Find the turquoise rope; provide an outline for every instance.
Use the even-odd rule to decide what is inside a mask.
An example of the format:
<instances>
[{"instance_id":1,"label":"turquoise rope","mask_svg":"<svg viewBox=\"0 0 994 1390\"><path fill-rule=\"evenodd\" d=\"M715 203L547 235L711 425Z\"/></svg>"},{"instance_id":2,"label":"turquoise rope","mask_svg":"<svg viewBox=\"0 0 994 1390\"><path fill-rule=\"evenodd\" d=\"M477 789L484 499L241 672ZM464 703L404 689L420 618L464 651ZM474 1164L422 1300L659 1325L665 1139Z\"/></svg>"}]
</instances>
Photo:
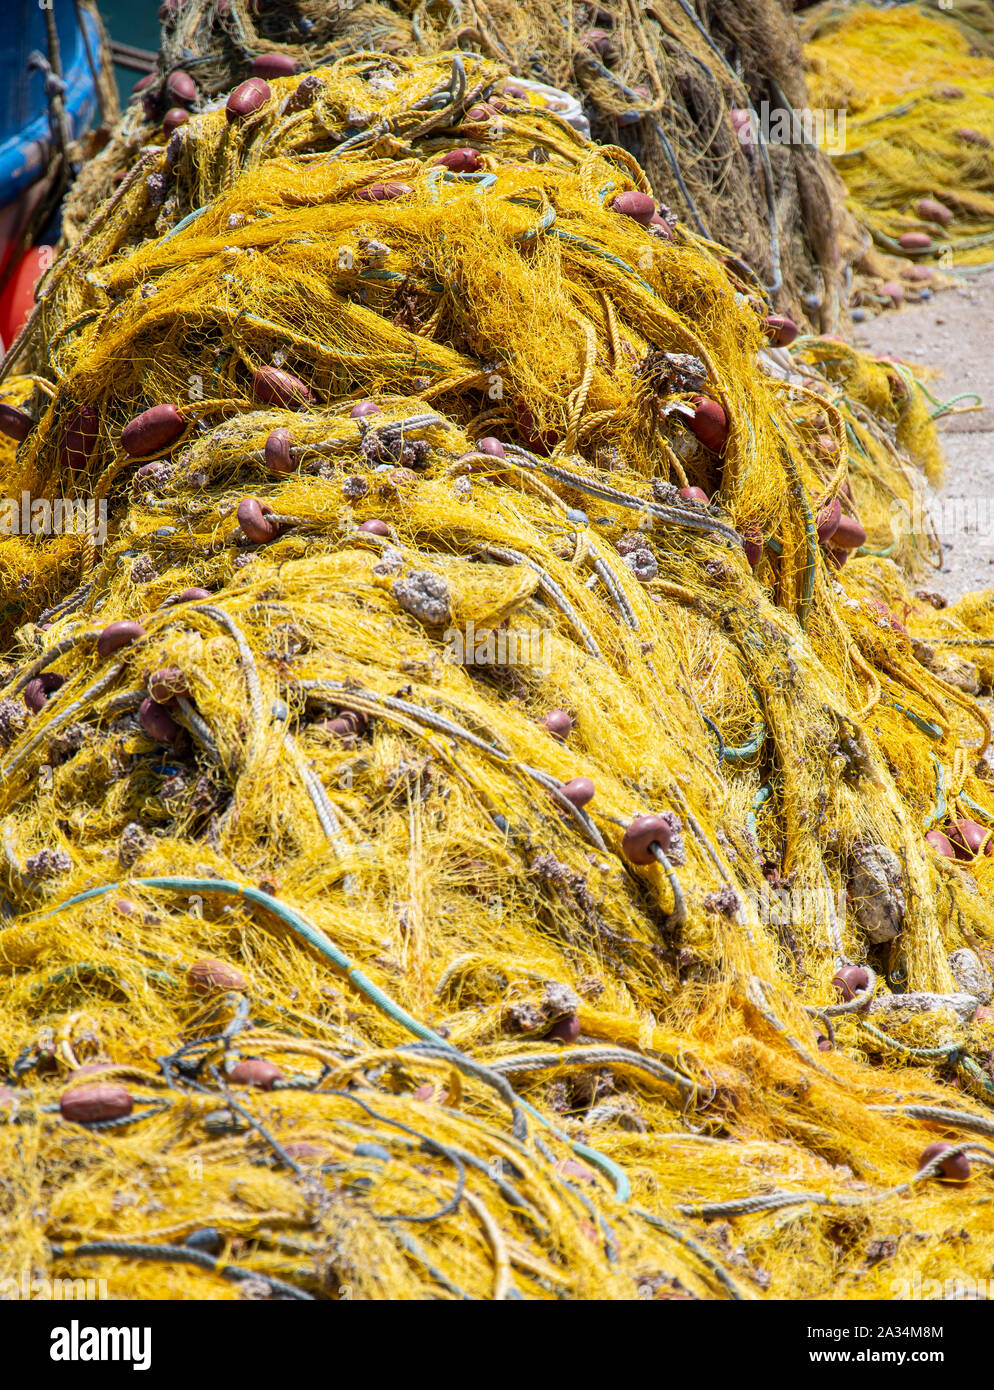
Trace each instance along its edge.
<instances>
[{"instance_id":1,"label":"turquoise rope","mask_svg":"<svg viewBox=\"0 0 994 1390\"><path fill-rule=\"evenodd\" d=\"M376 127L365 128L344 141L326 156L329 162L339 158L341 154L364 142L368 142L375 137L385 132L380 126Z\"/></svg>"},{"instance_id":2,"label":"turquoise rope","mask_svg":"<svg viewBox=\"0 0 994 1390\"><path fill-rule=\"evenodd\" d=\"M767 733L765 723L759 725L754 735L747 743L737 746L723 745L723 752L722 761L736 762L743 761L758 754L765 741Z\"/></svg>"},{"instance_id":3,"label":"turquoise rope","mask_svg":"<svg viewBox=\"0 0 994 1390\"><path fill-rule=\"evenodd\" d=\"M982 398L975 393L962 393L955 396L945 403L936 402L937 409L930 413L930 418L934 420L939 418L960 402L966 400L972 400L978 405L982 405ZM927 395L923 388L919 388Z\"/></svg>"},{"instance_id":4,"label":"turquoise rope","mask_svg":"<svg viewBox=\"0 0 994 1390\"><path fill-rule=\"evenodd\" d=\"M726 744L719 730L709 719L707 722L719 741L718 757L720 762L728 761L733 762L745 761L758 753L766 741L767 730L760 703L754 689L750 687L750 696L759 716L759 721L751 738L744 744L737 746L730 746Z\"/></svg>"},{"instance_id":5,"label":"turquoise rope","mask_svg":"<svg viewBox=\"0 0 994 1390\"><path fill-rule=\"evenodd\" d=\"M926 832L946 816L947 804L945 789L945 777L943 767L933 753L932 758L936 775L936 808L925 821L923 827Z\"/></svg>"},{"instance_id":6,"label":"turquoise rope","mask_svg":"<svg viewBox=\"0 0 994 1390\"><path fill-rule=\"evenodd\" d=\"M994 814L980 805L964 794L961 794L959 800L966 806L982 817L989 823L994 822Z\"/></svg>"},{"instance_id":7,"label":"turquoise rope","mask_svg":"<svg viewBox=\"0 0 994 1390\"><path fill-rule=\"evenodd\" d=\"M586 239L556 227L552 229L553 234L568 243L575 245L588 252L612 264L623 271L642 287L655 297L658 292L631 267L621 259Z\"/></svg>"},{"instance_id":8,"label":"turquoise rope","mask_svg":"<svg viewBox=\"0 0 994 1390\"><path fill-rule=\"evenodd\" d=\"M772 784L768 782L762 785L753 800L751 807L746 817L747 828L754 839L758 839L757 832L757 814L759 810L772 795Z\"/></svg>"},{"instance_id":9,"label":"turquoise rope","mask_svg":"<svg viewBox=\"0 0 994 1390\"><path fill-rule=\"evenodd\" d=\"M112 965L86 961L60 969L32 988L32 997L38 998L48 989L67 980L76 980L90 975L109 980L123 988L120 971ZM147 979L168 986L175 986L176 982L175 978L166 972L146 967L142 972Z\"/></svg>"},{"instance_id":10,"label":"turquoise rope","mask_svg":"<svg viewBox=\"0 0 994 1390\"><path fill-rule=\"evenodd\" d=\"M927 736L937 741L942 739L943 731L939 726L923 718L905 707L895 700L891 699L884 699L883 703L890 705L901 713L921 731Z\"/></svg>"},{"instance_id":11,"label":"turquoise rope","mask_svg":"<svg viewBox=\"0 0 994 1390\"><path fill-rule=\"evenodd\" d=\"M129 880L133 885L189 893L223 893L242 898L266 909L333 963L339 971L382 1011L413 1035L443 1048L456 1059L465 1055L444 1038L411 1015L368 979L324 933L293 910L262 890L223 879L200 879L169 876ZM614 1182L618 1202L627 1203L631 1194L630 1182L621 1168L605 1156L581 1143L571 1141L535 1107L519 1097L518 1102L522 1110L569 1145L574 1153L597 1167ZM90 888L66 900L34 920L43 921L71 907L121 889L120 882Z\"/></svg>"},{"instance_id":12,"label":"turquoise rope","mask_svg":"<svg viewBox=\"0 0 994 1390\"><path fill-rule=\"evenodd\" d=\"M849 421L845 421L845 427L848 440L859 452L865 458L869 460L869 456L858 436L851 425Z\"/></svg>"},{"instance_id":13,"label":"turquoise rope","mask_svg":"<svg viewBox=\"0 0 994 1390\"><path fill-rule=\"evenodd\" d=\"M160 246L164 244L186 228L208 210L208 204L193 211L187 215L160 240Z\"/></svg>"},{"instance_id":14,"label":"turquoise rope","mask_svg":"<svg viewBox=\"0 0 994 1390\"><path fill-rule=\"evenodd\" d=\"M537 224L515 237L515 244L521 244L535 239L540 235L552 229L557 219L556 209L550 204L543 213ZM516 205L534 208L540 205L533 200L523 198L511 197L507 201Z\"/></svg>"},{"instance_id":15,"label":"turquoise rope","mask_svg":"<svg viewBox=\"0 0 994 1390\"><path fill-rule=\"evenodd\" d=\"M966 1074L969 1080L983 1089L987 1096L994 1097L994 1086L973 1058L965 1053L961 1053L956 1060L957 1067Z\"/></svg>"},{"instance_id":16,"label":"turquoise rope","mask_svg":"<svg viewBox=\"0 0 994 1390\"><path fill-rule=\"evenodd\" d=\"M398 281L402 281L407 278L404 274L397 272L393 272L383 269L370 268L359 272L357 277L361 280Z\"/></svg>"},{"instance_id":17,"label":"turquoise rope","mask_svg":"<svg viewBox=\"0 0 994 1390\"><path fill-rule=\"evenodd\" d=\"M982 404L982 398L974 393L962 393L945 402L941 401L931 393L923 383L917 380L910 369L902 363L890 364L905 383L910 390L917 389L931 405L937 408L929 414L931 419L936 419L947 412L960 401L969 399L975 401L978 405Z\"/></svg>"},{"instance_id":18,"label":"turquoise rope","mask_svg":"<svg viewBox=\"0 0 994 1390\"><path fill-rule=\"evenodd\" d=\"M473 182L480 185L480 191L490 188L496 183L496 174L489 171L461 172L452 171L441 165L436 165L430 170L426 180L431 202L436 204L440 202L440 194L438 186L440 182Z\"/></svg>"},{"instance_id":19,"label":"turquoise rope","mask_svg":"<svg viewBox=\"0 0 994 1390\"><path fill-rule=\"evenodd\" d=\"M948 1060L959 1060L961 1049L959 1044L953 1043L931 1048L920 1048L909 1046L872 1025L863 1018L857 1020L861 1029L883 1045L909 1059L915 1058L925 1061Z\"/></svg>"}]
</instances>

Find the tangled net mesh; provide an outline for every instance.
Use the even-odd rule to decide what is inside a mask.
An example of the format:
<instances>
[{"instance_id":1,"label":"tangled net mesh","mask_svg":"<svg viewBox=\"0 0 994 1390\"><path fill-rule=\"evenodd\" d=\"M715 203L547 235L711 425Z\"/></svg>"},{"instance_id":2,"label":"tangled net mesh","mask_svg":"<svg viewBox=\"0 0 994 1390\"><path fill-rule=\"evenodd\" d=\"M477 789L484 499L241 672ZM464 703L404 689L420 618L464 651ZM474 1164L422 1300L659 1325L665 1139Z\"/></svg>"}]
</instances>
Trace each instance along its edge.
<instances>
[{"instance_id":1,"label":"tangled net mesh","mask_svg":"<svg viewBox=\"0 0 994 1390\"><path fill-rule=\"evenodd\" d=\"M889 278L910 294L914 285L934 279L934 270L958 273L991 263L994 238L994 46L994 18L988 5L941 10L908 4L892 9L846 8L833 4L819 6L801 18L810 99L816 107L847 113L846 147L832 158L848 189L850 211L871 234L875 245L859 267L871 276Z\"/></svg>"},{"instance_id":2,"label":"tangled net mesh","mask_svg":"<svg viewBox=\"0 0 994 1390\"><path fill-rule=\"evenodd\" d=\"M510 0L462 5L395 3L328 3L324 0L264 6L238 0L219 5L205 0L190 0L164 9L159 86L146 90L147 104L134 106L104 159L84 170L68 210L67 231L72 236L162 119L170 98L155 101L163 76L180 70L195 79L198 104L206 104L252 74L254 58L274 56L305 70L366 50L392 57L432 55L457 49L494 59L527 84L531 102L559 107L562 92L569 93L582 126L588 117L596 140L623 145L640 161L657 196L698 232L732 247L771 287L779 307L819 332L833 330L844 310L843 259L855 254L861 237L844 207L840 182L828 159L812 143L770 144L761 133L744 142L737 121L764 102L804 108L803 65L794 21L784 0L758 0L744 16L736 0L709 0L699 15L687 0L660 0L651 6L629 0L609 12L588 3L560 6L549 0Z\"/></svg>"},{"instance_id":3,"label":"tangled net mesh","mask_svg":"<svg viewBox=\"0 0 994 1390\"><path fill-rule=\"evenodd\" d=\"M762 296L683 223L645 228L611 205L647 182L626 151L593 146L550 111L513 105L468 174L433 162L474 140L472 109L506 74L488 59L357 56L271 84L270 99L238 121L207 110L144 155L48 274L7 369L4 474L7 495L106 503L108 534L8 534L0 544L3 642L0 976L0 1276L37 1268L147 1298L878 1297L903 1272L985 1274L994 1252L989 1223L921 1152L940 1133L987 1179L992 1021L978 1006L994 941L990 837L961 859L934 850L925 831L994 817L986 715L972 692L994 684L991 592L939 610L902 577L929 562L929 536L915 520L940 469L930 398L906 369L821 338L765 352ZM836 502L866 543L828 549L817 532ZM727 439L698 440L702 391L725 412ZM335 138L355 106L378 118L347 143ZM651 849L631 849L632 818L653 815ZM128 423L171 402L166 431ZM817 911L776 910L788 891L816 900Z\"/></svg>"}]
</instances>

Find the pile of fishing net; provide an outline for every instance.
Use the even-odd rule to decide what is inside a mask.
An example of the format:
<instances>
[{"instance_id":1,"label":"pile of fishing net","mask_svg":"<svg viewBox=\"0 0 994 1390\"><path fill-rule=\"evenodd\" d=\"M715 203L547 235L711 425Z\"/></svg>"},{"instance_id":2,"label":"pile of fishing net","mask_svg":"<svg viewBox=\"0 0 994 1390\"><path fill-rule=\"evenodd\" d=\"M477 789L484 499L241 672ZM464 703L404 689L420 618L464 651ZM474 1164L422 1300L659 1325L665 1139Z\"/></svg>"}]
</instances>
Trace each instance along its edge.
<instances>
[{"instance_id":1,"label":"pile of fishing net","mask_svg":"<svg viewBox=\"0 0 994 1390\"><path fill-rule=\"evenodd\" d=\"M922 7L954 20L968 40L972 54L983 54L994 57L994 12L987 0L956 0L956 5L950 5L947 0L918 0Z\"/></svg>"},{"instance_id":2,"label":"pile of fishing net","mask_svg":"<svg viewBox=\"0 0 994 1390\"><path fill-rule=\"evenodd\" d=\"M889 9L840 7L833 2L802 16L810 100L815 107L847 113L845 147L832 158L847 187L852 214L872 233L874 249L860 262L855 303L886 306L917 295L943 272L960 274L991 262L994 239L994 56L989 45L977 47L976 14L905 5ZM984 7L989 28L994 32L989 5Z\"/></svg>"},{"instance_id":3,"label":"pile of fishing net","mask_svg":"<svg viewBox=\"0 0 994 1390\"><path fill-rule=\"evenodd\" d=\"M3 633L0 984L0 1276L105 1277L111 1296L303 1298L875 1297L910 1272L986 1276L994 1244L979 1197L989 1184L994 915L989 727L971 688L991 687L990 594L941 610L905 589L901 566L926 563L929 538L914 516L939 466L929 399L905 369L820 339L772 348L770 307L691 230L654 210L644 174L622 149L594 147L554 113L510 102L495 129L480 114L505 70L474 56L421 60L357 55L309 75L247 85L149 149L48 274L3 386L4 490L39 532L0 540ZM92 534L45 534L44 499L96 504ZM353 110L372 118L343 140Z\"/></svg>"},{"instance_id":4,"label":"pile of fishing net","mask_svg":"<svg viewBox=\"0 0 994 1390\"><path fill-rule=\"evenodd\" d=\"M267 78L304 70L364 50L392 56L435 54L457 48L505 63L520 94L535 104L565 111L586 134L626 147L640 162L656 195L699 232L732 248L772 288L780 308L821 332L835 328L844 296L841 254L854 249L860 239L844 208L839 178L812 140L769 142L761 106L792 110L806 105L800 46L786 0L754 0L745 13L736 0L710 0L696 7L687 0L658 0L649 6L630 0L609 12L587 2L561 6L549 0L505 0L457 5L310 0L273 4L238 0L189 0L162 8L163 36L159 74L145 86L106 159L83 171L70 216L71 232L172 110L199 109L254 74Z\"/></svg>"}]
</instances>

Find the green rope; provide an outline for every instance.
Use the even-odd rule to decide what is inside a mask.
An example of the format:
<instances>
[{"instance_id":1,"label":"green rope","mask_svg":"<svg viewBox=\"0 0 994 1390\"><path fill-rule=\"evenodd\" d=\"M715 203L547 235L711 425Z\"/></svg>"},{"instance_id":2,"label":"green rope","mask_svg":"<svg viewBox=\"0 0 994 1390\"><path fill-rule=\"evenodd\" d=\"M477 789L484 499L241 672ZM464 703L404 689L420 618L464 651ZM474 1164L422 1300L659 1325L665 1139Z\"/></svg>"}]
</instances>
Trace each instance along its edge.
<instances>
[{"instance_id":1,"label":"green rope","mask_svg":"<svg viewBox=\"0 0 994 1390\"><path fill-rule=\"evenodd\" d=\"M772 795L772 784L768 782L760 787L752 802L751 807L746 817L746 824L753 838L757 840L757 823L756 818L759 810Z\"/></svg>"},{"instance_id":2,"label":"green rope","mask_svg":"<svg viewBox=\"0 0 994 1390\"><path fill-rule=\"evenodd\" d=\"M379 1009L413 1035L441 1047L455 1059L463 1059L464 1053L411 1015L367 978L324 933L292 909L262 890L223 879L204 879L169 876L130 880L134 885L187 893L220 893L240 897L269 911L300 937L331 961L339 971ZM618 1202L627 1202L630 1196L630 1182L621 1168L610 1159L584 1144L572 1141L537 1109L519 1097L519 1104L524 1111L570 1146L574 1153L597 1167L614 1182ZM40 915L37 921L45 920L71 907L121 889L121 882L89 888Z\"/></svg>"},{"instance_id":3,"label":"green rope","mask_svg":"<svg viewBox=\"0 0 994 1390\"><path fill-rule=\"evenodd\" d=\"M553 235L566 242L575 245L622 270L643 288L656 298L658 292L623 260L586 239L565 231L558 227L552 227L551 231Z\"/></svg>"},{"instance_id":4,"label":"green rope","mask_svg":"<svg viewBox=\"0 0 994 1390\"><path fill-rule=\"evenodd\" d=\"M38 997L51 987L66 981L77 980L90 976L95 976L106 979L116 984L123 990L121 972L112 965L89 961L85 961L60 969L32 988L32 997ZM163 971L147 968L141 971L147 979L163 985L174 986L176 982L173 976Z\"/></svg>"},{"instance_id":5,"label":"green rope","mask_svg":"<svg viewBox=\"0 0 994 1390\"><path fill-rule=\"evenodd\" d=\"M183 231L208 210L207 205L194 210L188 214L167 233L163 236L159 244L161 246L178 234Z\"/></svg>"},{"instance_id":6,"label":"green rope","mask_svg":"<svg viewBox=\"0 0 994 1390\"><path fill-rule=\"evenodd\" d=\"M722 761L735 762L744 761L756 755L760 750L765 742L767 732L765 723L760 723L750 741L738 746L732 746L722 743Z\"/></svg>"},{"instance_id":7,"label":"green rope","mask_svg":"<svg viewBox=\"0 0 994 1390\"><path fill-rule=\"evenodd\" d=\"M757 754L764 744L767 736L767 729L760 702L754 689L750 686L749 694L759 716L758 722L753 733L748 741L739 746L729 746L714 723L705 717L706 722L718 740L718 762L739 762L747 760Z\"/></svg>"},{"instance_id":8,"label":"green rope","mask_svg":"<svg viewBox=\"0 0 994 1390\"><path fill-rule=\"evenodd\" d=\"M943 767L933 753L932 758L935 769L936 779L936 804L935 809L926 819L923 824L923 830L927 831L945 817L947 810L947 803L945 787L945 776Z\"/></svg>"},{"instance_id":9,"label":"green rope","mask_svg":"<svg viewBox=\"0 0 994 1390\"><path fill-rule=\"evenodd\" d=\"M983 817L989 824L994 822L994 813L981 806L966 795L961 793L959 799L962 803L977 814Z\"/></svg>"},{"instance_id":10,"label":"green rope","mask_svg":"<svg viewBox=\"0 0 994 1390\"><path fill-rule=\"evenodd\" d=\"M902 714L922 732L931 739L938 741L943 738L943 731L939 726L923 718L893 699L884 699L883 703L890 705Z\"/></svg>"},{"instance_id":11,"label":"green rope","mask_svg":"<svg viewBox=\"0 0 994 1390\"><path fill-rule=\"evenodd\" d=\"M861 1028L878 1042L908 1059L919 1059L924 1061L951 1060L958 1058L961 1052L960 1044L953 1043L931 1048L911 1047L885 1033L860 1017L857 1021Z\"/></svg>"},{"instance_id":12,"label":"green rope","mask_svg":"<svg viewBox=\"0 0 994 1390\"><path fill-rule=\"evenodd\" d=\"M980 1088L987 1096L994 1097L994 1085L973 1058L962 1052L957 1059L957 1069L966 1076L967 1080Z\"/></svg>"}]
</instances>

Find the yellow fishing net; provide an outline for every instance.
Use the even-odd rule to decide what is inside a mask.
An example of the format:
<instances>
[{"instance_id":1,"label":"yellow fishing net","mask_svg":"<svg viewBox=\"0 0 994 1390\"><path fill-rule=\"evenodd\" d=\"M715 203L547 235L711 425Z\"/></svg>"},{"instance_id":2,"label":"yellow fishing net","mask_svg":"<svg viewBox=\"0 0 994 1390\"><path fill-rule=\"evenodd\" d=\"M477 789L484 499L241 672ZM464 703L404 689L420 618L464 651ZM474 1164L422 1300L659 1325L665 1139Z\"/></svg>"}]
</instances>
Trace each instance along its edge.
<instances>
[{"instance_id":1,"label":"yellow fishing net","mask_svg":"<svg viewBox=\"0 0 994 1390\"><path fill-rule=\"evenodd\" d=\"M907 593L899 566L925 564L929 537L912 518L938 465L930 403L908 371L814 338L766 352L762 297L686 225L633 220L646 177L623 151L591 145L554 114L517 101L480 113L505 71L474 56L418 60L362 54L195 117L141 159L48 274L4 385L6 515L2 573L0 1044L0 1277L38 1268L144 1297L491 1298L886 1297L894 1279L988 1273L994 1242L975 1193L987 1185L992 1019L981 1009L994 937L987 719L963 682L989 680L968 643L985 640L989 600L941 611ZM95 506L90 535L59 526L36 503L57 498ZM973 1186L944 1181L939 1168L966 1146ZM920 1170L922 1150L943 1137L954 1147Z\"/></svg>"},{"instance_id":2,"label":"yellow fishing net","mask_svg":"<svg viewBox=\"0 0 994 1390\"><path fill-rule=\"evenodd\" d=\"M923 273L922 260L953 272L991 262L994 239L994 58L988 45L977 46L976 14L903 5L891 9L845 8L832 4L802 16L810 100L815 107L846 113L845 149L832 156L849 192L850 207L860 223L869 228L879 251L904 258L912 270ZM991 7L983 6L989 24Z\"/></svg>"},{"instance_id":3,"label":"yellow fishing net","mask_svg":"<svg viewBox=\"0 0 994 1390\"><path fill-rule=\"evenodd\" d=\"M160 72L125 122L106 160L84 171L68 214L70 233L159 122L174 100L168 77L177 71L193 82L192 104L197 108L257 71L307 69L365 50L396 56L433 54L458 49L504 63L532 102L566 110L583 129L589 121L594 139L623 146L640 162L657 196L694 230L727 244L771 286L779 307L820 332L834 329L844 308L840 240L854 247L859 237L844 207L840 180L813 140L771 143L758 113L764 102L791 111L807 106L798 33L784 0L753 0L746 10L735 0L712 0L703 8L684 0L626 1L607 10L583 2L564 6L549 0L472 0L460 5L307 1L293 6L191 0L164 8Z\"/></svg>"}]
</instances>

